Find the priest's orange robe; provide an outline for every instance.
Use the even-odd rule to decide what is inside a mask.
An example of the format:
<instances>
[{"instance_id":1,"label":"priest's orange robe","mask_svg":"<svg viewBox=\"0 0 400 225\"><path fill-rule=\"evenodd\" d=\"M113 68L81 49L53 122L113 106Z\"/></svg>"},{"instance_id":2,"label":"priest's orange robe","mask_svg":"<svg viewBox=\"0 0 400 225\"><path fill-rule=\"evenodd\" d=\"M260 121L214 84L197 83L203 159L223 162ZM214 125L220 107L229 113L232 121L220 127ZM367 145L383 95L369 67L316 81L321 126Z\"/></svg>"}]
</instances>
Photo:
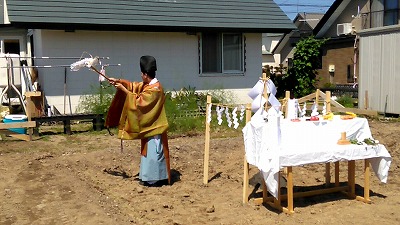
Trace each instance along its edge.
<instances>
[{"instance_id":1,"label":"priest's orange robe","mask_svg":"<svg viewBox=\"0 0 400 225\"><path fill-rule=\"evenodd\" d=\"M166 160L166 164L168 173L168 180L170 183L170 169L168 141L167 137L168 123L165 111L164 102L165 104L165 94L160 82L149 85L142 82L130 82L126 80L122 80L121 83L128 89L129 93L127 94L120 90L117 91L111 104L106 120L106 127L113 127L118 126L118 138L125 140L141 139L141 154L146 157L147 153L147 139L156 135L162 135L162 142L164 155Z\"/></svg>"}]
</instances>

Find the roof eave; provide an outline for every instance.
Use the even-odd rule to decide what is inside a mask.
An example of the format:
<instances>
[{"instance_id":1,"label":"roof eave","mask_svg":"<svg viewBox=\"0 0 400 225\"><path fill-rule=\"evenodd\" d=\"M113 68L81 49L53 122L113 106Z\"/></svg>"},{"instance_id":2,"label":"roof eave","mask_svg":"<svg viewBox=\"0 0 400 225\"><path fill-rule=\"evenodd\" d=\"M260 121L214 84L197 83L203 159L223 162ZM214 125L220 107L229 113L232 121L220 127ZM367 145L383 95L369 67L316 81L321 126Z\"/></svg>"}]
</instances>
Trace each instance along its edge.
<instances>
[{"instance_id":1,"label":"roof eave","mask_svg":"<svg viewBox=\"0 0 400 225\"><path fill-rule=\"evenodd\" d=\"M19 28L34 29L66 30L72 31L75 30L90 30L113 31L136 31L159 32L201 32L208 31L231 32L237 32L260 33L289 33L293 30L289 28L279 28L257 27L252 28L246 27L213 27L179 26L168 26L146 25L131 25L109 24L87 24L53 23L38 23L16 22L12 22L11 26Z\"/></svg>"},{"instance_id":2,"label":"roof eave","mask_svg":"<svg viewBox=\"0 0 400 225\"><path fill-rule=\"evenodd\" d=\"M327 11L313 30L314 37L315 36L319 35L318 34L327 22L338 8L341 4L342 4L343 0L335 0L331 6Z\"/></svg>"}]
</instances>

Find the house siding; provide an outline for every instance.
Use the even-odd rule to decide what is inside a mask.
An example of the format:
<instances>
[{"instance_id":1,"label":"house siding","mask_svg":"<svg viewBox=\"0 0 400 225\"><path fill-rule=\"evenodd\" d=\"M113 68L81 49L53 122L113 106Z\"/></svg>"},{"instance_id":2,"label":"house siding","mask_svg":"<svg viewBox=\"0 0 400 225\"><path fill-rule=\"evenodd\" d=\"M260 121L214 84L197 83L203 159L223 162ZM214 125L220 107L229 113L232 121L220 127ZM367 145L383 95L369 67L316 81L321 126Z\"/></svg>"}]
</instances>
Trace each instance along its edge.
<instances>
[{"instance_id":1,"label":"house siding","mask_svg":"<svg viewBox=\"0 0 400 225\"><path fill-rule=\"evenodd\" d=\"M328 83L331 84L343 84L352 83L353 79L349 80L349 82L347 78L348 74L348 66L350 66L350 74L353 78L354 70L354 46L353 48L354 42L348 41L341 43L336 43L328 44L324 46L322 61L322 69L318 69L319 79L318 86L321 87ZM335 68L335 72L331 73L329 71L329 66L334 64ZM356 68L356 77L358 74L358 65Z\"/></svg>"},{"instance_id":2,"label":"house siding","mask_svg":"<svg viewBox=\"0 0 400 225\"><path fill-rule=\"evenodd\" d=\"M400 84L400 66L399 62L400 54L400 26L398 25L381 28L377 28L366 30L360 33L360 56L360 71L361 75L359 81L359 104L360 108L365 108L375 110L384 113L400 114L400 106L399 102L400 96L400 92L399 88ZM368 99L366 99L366 93L368 93Z\"/></svg>"},{"instance_id":3,"label":"house siding","mask_svg":"<svg viewBox=\"0 0 400 225\"><path fill-rule=\"evenodd\" d=\"M68 65L79 60L80 55L85 51L95 56L110 57L110 60L103 60L104 63L121 64L121 66L107 67L107 76L122 78L130 80L140 80L139 58L143 55L153 55L157 60L157 77L162 83L166 90L179 90L184 87L193 87L197 90L224 89L232 91L236 97L236 103L246 103L250 101L247 95L248 90L258 81L261 73L262 60L260 47L262 38L261 33L246 33L246 71L245 75L225 76L199 76L198 59L198 36L181 32L163 32L159 33L145 32L117 32L83 31L69 32L49 30L35 30L34 37L35 55L39 57L43 56L66 57L77 57L77 59L63 60L56 59L40 60L35 61L36 65ZM45 93L49 105L53 105L62 113L75 113L78 105L80 96L89 92L92 86L96 87L99 83L97 74L84 68L76 73L62 67L53 68L39 68L40 82ZM66 95L64 98L64 77L66 73ZM64 101L66 101L66 105L64 109Z\"/></svg>"}]
</instances>

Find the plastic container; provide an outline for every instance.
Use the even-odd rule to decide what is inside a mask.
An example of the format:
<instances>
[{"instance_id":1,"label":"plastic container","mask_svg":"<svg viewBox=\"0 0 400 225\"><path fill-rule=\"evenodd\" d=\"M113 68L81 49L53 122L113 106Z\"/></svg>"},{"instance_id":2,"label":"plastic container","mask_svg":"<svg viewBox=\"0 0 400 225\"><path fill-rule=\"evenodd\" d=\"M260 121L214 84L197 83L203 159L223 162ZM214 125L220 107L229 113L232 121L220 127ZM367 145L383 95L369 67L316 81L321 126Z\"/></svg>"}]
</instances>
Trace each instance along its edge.
<instances>
[{"instance_id":1,"label":"plastic container","mask_svg":"<svg viewBox=\"0 0 400 225\"><path fill-rule=\"evenodd\" d=\"M4 123L8 123L23 122L27 121L27 117L28 116L24 115L11 114L6 116L5 117L3 120ZM21 134L26 134L27 130L26 128L11 128L8 130Z\"/></svg>"}]
</instances>

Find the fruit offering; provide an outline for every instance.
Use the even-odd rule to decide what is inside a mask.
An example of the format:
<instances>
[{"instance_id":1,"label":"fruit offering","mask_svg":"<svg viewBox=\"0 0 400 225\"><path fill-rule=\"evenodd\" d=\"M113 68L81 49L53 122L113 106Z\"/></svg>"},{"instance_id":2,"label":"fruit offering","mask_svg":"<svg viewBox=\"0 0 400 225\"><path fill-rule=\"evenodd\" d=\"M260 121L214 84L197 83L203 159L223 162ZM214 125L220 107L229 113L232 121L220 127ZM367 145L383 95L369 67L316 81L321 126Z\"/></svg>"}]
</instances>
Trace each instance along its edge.
<instances>
[{"instance_id":1,"label":"fruit offering","mask_svg":"<svg viewBox=\"0 0 400 225\"><path fill-rule=\"evenodd\" d=\"M325 115L323 117L324 120L333 120L334 116L335 115L331 112L330 112Z\"/></svg>"},{"instance_id":2,"label":"fruit offering","mask_svg":"<svg viewBox=\"0 0 400 225\"><path fill-rule=\"evenodd\" d=\"M357 117L357 115L355 113L351 112L346 112L346 115L342 115L339 117L343 120L347 120L352 119Z\"/></svg>"}]
</instances>

